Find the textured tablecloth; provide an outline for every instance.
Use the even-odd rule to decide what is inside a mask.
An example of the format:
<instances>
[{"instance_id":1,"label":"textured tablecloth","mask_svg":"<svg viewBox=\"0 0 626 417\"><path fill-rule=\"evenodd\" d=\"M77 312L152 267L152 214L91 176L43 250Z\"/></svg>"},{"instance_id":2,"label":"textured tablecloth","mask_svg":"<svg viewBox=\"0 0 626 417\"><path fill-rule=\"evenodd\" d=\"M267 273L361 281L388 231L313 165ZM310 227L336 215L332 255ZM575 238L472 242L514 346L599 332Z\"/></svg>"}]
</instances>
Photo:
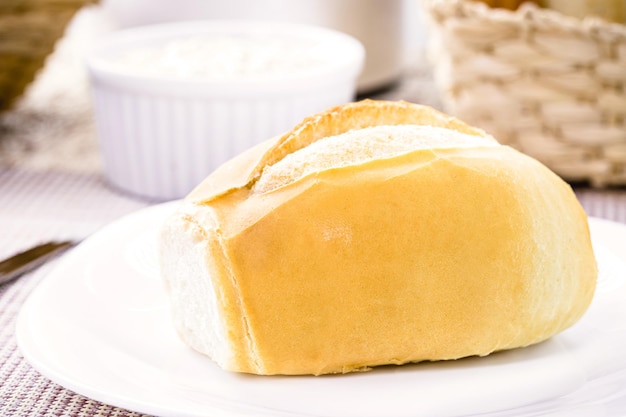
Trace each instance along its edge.
<instances>
[{"instance_id":1,"label":"textured tablecloth","mask_svg":"<svg viewBox=\"0 0 626 417\"><path fill-rule=\"evenodd\" d=\"M146 206L145 202L139 201L117 194L105 186L98 175L38 172L13 170L0 170L0 259L40 242L55 239L82 239L118 217ZM0 417L37 417L60 416L76 417L99 416L138 416L138 414L110 407L75 394L58 386L41 376L24 361L16 345L14 330L18 313L27 296L54 266L56 259L12 283L0 285Z\"/></svg>"}]
</instances>

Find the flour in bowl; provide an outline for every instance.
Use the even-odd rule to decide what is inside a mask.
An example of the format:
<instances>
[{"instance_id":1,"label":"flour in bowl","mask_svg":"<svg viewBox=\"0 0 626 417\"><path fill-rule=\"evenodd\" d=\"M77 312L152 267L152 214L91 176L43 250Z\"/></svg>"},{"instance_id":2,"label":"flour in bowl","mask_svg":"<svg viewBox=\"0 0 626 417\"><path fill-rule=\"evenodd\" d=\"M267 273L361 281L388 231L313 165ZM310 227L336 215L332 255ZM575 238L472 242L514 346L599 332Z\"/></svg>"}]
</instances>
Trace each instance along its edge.
<instances>
[{"instance_id":1,"label":"flour in bowl","mask_svg":"<svg viewBox=\"0 0 626 417\"><path fill-rule=\"evenodd\" d=\"M328 44L305 39L292 39L276 36L220 35L203 35L169 41L161 45L134 49L119 57L118 64L123 65L125 69L138 74L160 76L181 79L204 80L261 79L280 78L298 72L305 72L313 68L328 64L332 58Z\"/></svg>"}]
</instances>

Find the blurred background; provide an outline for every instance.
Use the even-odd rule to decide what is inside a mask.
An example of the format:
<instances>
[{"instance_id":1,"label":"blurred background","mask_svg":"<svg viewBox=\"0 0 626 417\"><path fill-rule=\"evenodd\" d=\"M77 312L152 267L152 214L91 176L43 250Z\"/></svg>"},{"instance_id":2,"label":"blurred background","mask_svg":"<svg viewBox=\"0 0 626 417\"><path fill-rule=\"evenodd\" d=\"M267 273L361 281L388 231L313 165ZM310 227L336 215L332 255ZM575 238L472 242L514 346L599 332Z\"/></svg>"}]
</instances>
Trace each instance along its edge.
<instances>
[{"instance_id":1,"label":"blurred background","mask_svg":"<svg viewBox=\"0 0 626 417\"><path fill-rule=\"evenodd\" d=\"M546 0L525 2L514 0L262 0L176 0L2 0L0 8L0 167L97 173L105 169L97 139L103 140L94 123L94 107L86 65L86 55L99 40L121 30L164 23L200 20L247 19L274 22L290 22L329 28L353 36L365 46L365 60L357 81L354 98L400 99L436 107L490 132L500 141L535 156L569 181L587 183L595 187L620 186L626 183L626 74L626 0Z\"/></svg>"},{"instance_id":2,"label":"blurred background","mask_svg":"<svg viewBox=\"0 0 626 417\"><path fill-rule=\"evenodd\" d=\"M42 1L45 5L37 6L37 1L9 1L15 8L10 20L9 7L5 4L0 27L6 34L9 24L14 25L13 44L20 38L21 45L6 45L5 49L28 48L28 52L15 51L16 55L22 53L35 61L30 69L16 68L12 74L21 73L25 79L6 81L14 91L5 86L0 119L0 164L7 166L16 165L37 169L59 168L82 171L98 170L101 166L94 129L88 78L84 61L86 53L97 39L110 32L128 28L166 22L205 19L249 19L304 23L332 28L357 36L367 47L366 65L359 81L359 94L363 96L387 90L401 82L404 74L422 65L422 51L426 35L417 0L274 0L256 1L182 0L174 2L165 0L104 0L99 2L63 1ZM393 95L409 100L433 101L432 92L407 91ZM7 35L1 42L5 44L11 42ZM17 22L21 14L27 23ZM47 42L37 51L37 45L43 43L42 38ZM34 53L46 56L33 57Z\"/></svg>"}]
</instances>

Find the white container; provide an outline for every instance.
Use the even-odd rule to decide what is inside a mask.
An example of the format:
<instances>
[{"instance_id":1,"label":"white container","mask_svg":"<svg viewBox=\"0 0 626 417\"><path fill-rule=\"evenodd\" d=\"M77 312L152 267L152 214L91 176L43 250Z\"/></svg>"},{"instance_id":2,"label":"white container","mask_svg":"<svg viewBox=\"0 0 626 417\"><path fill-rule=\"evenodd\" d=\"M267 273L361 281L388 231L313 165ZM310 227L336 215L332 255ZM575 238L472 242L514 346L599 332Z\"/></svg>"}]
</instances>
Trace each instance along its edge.
<instances>
[{"instance_id":1,"label":"white container","mask_svg":"<svg viewBox=\"0 0 626 417\"><path fill-rule=\"evenodd\" d=\"M89 55L87 61L93 93L95 118L107 178L111 185L132 194L160 201L184 197L197 184L222 163L252 146L288 130L308 115L354 99L357 79L363 67L364 49L360 42L348 35L328 29L298 24L237 20L222 21L211 20L146 26L115 32L104 39ZM190 38L207 39L224 36L245 39L275 39L312 45L317 58L304 67L296 65L287 74L279 69L289 65L290 52L280 55L277 75L268 70L258 74L226 73L219 77L209 75L192 77L158 71L158 62L146 61L145 71L129 66L126 57L145 52L151 47L156 50L171 42L187 42ZM197 63L200 54L182 54L175 62L184 68ZM214 64L207 57L207 66Z\"/></svg>"},{"instance_id":2,"label":"white container","mask_svg":"<svg viewBox=\"0 0 626 417\"><path fill-rule=\"evenodd\" d=\"M101 4L119 26L125 28L143 25L193 19L248 19L307 24L321 26L347 33L360 41L366 49L366 57L363 70L357 82L359 93L367 94L388 86L399 79L405 68L406 61L414 62L415 42L419 41L420 27L418 0L237 0L102 0Z\"/></svg>"}]
</instances>

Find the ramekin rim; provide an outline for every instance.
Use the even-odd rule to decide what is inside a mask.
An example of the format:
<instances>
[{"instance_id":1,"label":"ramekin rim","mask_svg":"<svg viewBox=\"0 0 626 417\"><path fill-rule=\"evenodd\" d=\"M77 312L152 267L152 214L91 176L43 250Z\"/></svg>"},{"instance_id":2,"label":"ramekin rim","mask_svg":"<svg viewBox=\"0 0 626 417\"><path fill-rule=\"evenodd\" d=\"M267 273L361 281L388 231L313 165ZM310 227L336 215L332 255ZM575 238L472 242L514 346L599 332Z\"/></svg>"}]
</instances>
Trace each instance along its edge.
<instances>
[{"instance_id":1,"label":"ramekin rim","mask_svg":"<svg viewBox=\"0 0 626 417\"><path fill-rule=\"evenodd\" d=\"M365 59L365 49L361 42L349 34L325 27L299 23L244 19L213 19L163 23L120 30L112 33L97 42L85 57L86 67L91 76L107 83L133 85L137 88L145 87L150 89L156 86L166 89L178 87L189 90L196 88L221 94L228 92L249 92L272 91L294 88L303 89L303 82L312 88L324 84L333 84L331 79L339 77L356 78L362 70ZM332 62L313 70L302 73L294 73L291 77L259 79L228 79L224 80L190 79L140 74L124 70L122 65L113 64L105 57L106 51L117 47L123 50L129 50L141 41L160 39L174 39L206 33L253 33L260 30L270 33L287 34L289 30L308 35L323 36L334 41L335 46L340 42L346 53L340 55L343 59L339 62ZM129 42L124 46L119 46L124 42Z\"/></svg>"}]
</instances>

